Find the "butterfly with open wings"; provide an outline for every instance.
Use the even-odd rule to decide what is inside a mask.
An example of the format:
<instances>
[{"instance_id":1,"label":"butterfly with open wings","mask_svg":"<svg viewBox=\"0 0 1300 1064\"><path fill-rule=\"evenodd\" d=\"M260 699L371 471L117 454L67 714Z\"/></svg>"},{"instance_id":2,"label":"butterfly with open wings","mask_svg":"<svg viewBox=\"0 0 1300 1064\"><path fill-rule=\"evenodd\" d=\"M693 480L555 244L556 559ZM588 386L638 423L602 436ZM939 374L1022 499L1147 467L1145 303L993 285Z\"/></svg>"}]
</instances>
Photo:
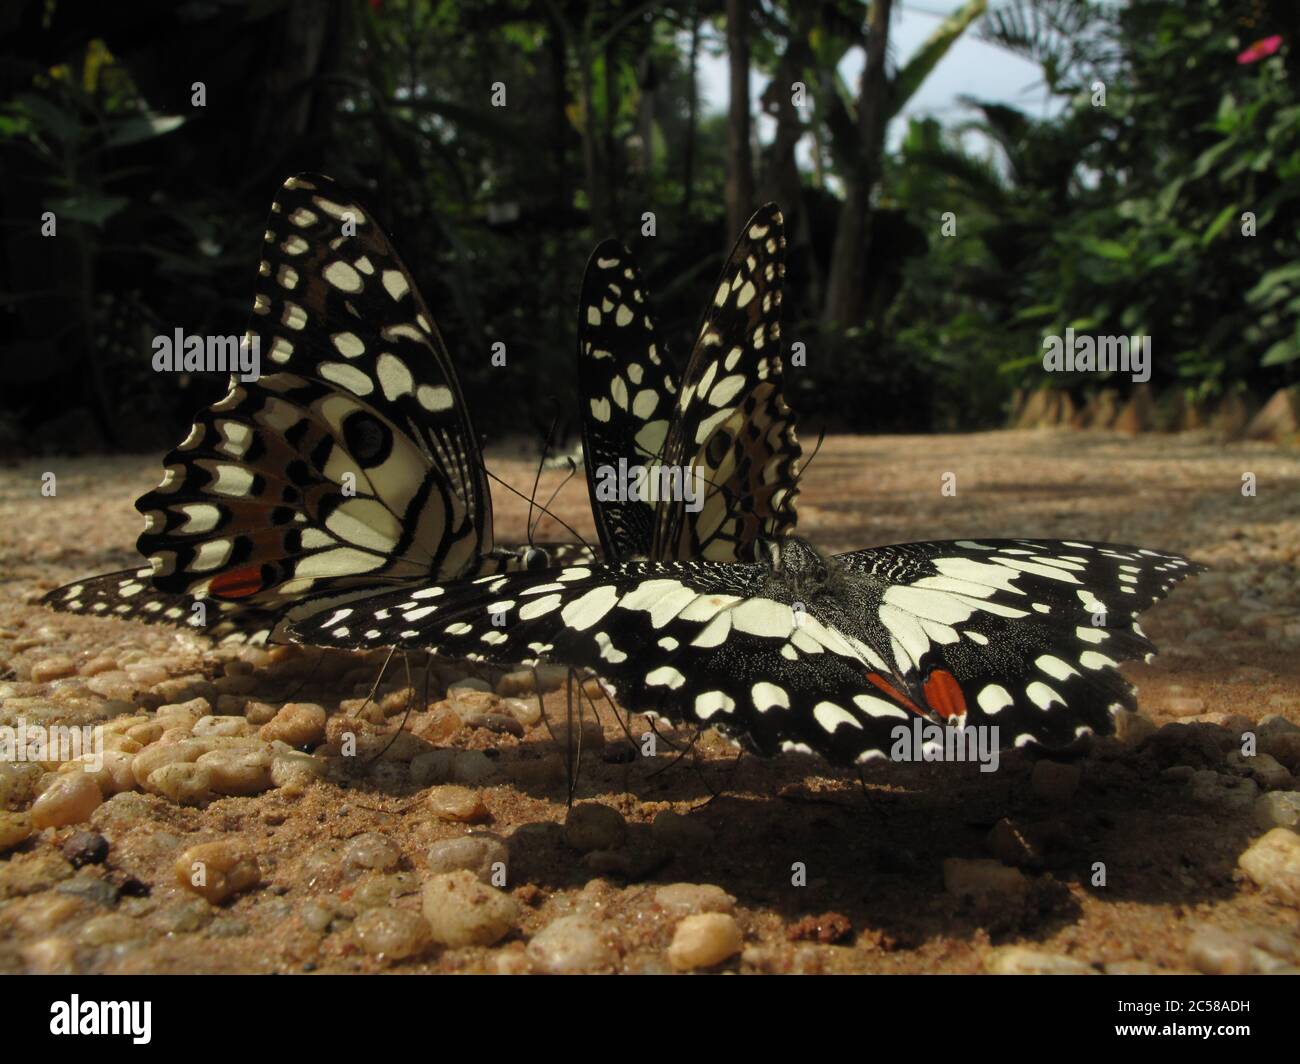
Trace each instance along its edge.
<instances>
[{"instance_id":1,"label":"butterfly with open wings","mask_svg":"<svg viewBox=\"0 0 1300 1064\"><path fill-rule=\"evenodd\" d=\"M1048 540L911 542L827 557L801 538L765 541L762 560L751 564L699 560L578 565L543 572L496 575L369 598L289 621L289 637L313 645L422 648L453 657L523 664L550 661L592 668L611 684L625 709L718 728L767 755L786 750L813 751L840 765L888 755L898 727L917 719L944 725L996 727L999 744L1061 747L1087 732L1108 733L1117 711L1135 708L1135 694L1117 666L1154 652L1136 617L1199 567L1179 555L1111 544Z\"/></svg>"}]
</instances>

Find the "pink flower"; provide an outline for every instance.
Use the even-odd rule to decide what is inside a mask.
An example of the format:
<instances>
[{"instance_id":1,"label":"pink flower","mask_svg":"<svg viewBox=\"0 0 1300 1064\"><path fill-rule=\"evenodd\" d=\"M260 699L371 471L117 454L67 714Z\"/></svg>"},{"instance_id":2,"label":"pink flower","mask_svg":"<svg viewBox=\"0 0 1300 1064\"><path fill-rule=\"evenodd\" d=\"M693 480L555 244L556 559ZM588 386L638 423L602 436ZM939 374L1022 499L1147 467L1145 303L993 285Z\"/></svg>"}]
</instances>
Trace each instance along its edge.
<instances>
[{"instance_id":1,"label":"pink flower","mask_svg":"<svg viewBox=\"0 0 1300 1064\"><path fill-rule=\"evenodd\" d=\"M1280 48L1282 41L1281 35L1274 35L1254 42L1251 46L1237 56L1236 60L1239 65L1251 64L1275 54Z\"/></svg>"}]
</instances>

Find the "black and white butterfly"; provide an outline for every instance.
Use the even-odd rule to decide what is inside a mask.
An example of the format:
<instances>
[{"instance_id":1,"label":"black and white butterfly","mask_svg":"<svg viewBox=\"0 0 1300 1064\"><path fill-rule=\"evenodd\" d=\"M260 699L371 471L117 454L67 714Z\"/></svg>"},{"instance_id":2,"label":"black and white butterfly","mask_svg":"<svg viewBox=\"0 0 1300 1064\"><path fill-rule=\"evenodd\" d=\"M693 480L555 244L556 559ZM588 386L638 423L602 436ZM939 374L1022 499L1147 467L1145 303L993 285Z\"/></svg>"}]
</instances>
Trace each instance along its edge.
<instances>
[{"instance_id":1,"label":"black and white butterfly","mask_svg":"<svg viewBox=\"0 0 1300 1064\"><path fill-rule=\"evenodd\" d=\"M793 416L783 397L780 322L785 245L782 216L775 204L767 204L747 222L726 263L703 314L692 354L680 382L657 330L644 282L629 251L612 239L597 247L586 268L579 305L579 376L589 488L604 558L752 560L754 543L786 534L794 528L800 453ZM619 466L628 471L639 467L662 488L672 487L659 471L678 478L678 491L657 490L658 500L615 495L608 489ZM698 476L702 494L697 511L685 505L679 479Z\"/></svg>"},{"instance_id":2,"label":"black and white butterfly","mask_svg":"<svg viewBox=\"0 0 1300 1064\"><path fill-rule=\"evenodd\" d=\"M533 547L495 548L487 474L451 359L407 268L371 214L327 177L305 173L285 181L267 223L247 344L257 343L264 373L254 382L233 378L224 398L200 412L187 438L164 459L165 479L136 503L147 524L136 545L152 564L148 581L133 572L106 574L54 590L42 600L57 608L147 620L189 619L194 601L210 604L221 629L260 639L287 607L382 588L549 564L553 556ZM567 558L591 555L574 547Z\"/></svg>"},{"instance_id":3,"label":"black and white butterfly","mask_svg":"<svg viewBox=\"0 0 1300 1064\"><path fill-rule=\"evenodd\" d=\"M785 750L814 751L841 765L886 756L900 726L918 720L939 724L997 726L1000 745L1066 745L1085 732L1109 733L1115 711L1135 708L1134 691L1118 671L1119 663L1154 652L1136 617L1199 567L1178 555L1119 545L1050 540L945 541L898 544L827 557L798 537L764 543L764 559L754 564L680 561L580 565L541 573L516 573L381 595L290 622L289 637L314 645L423 648L449 656L508 663L552 661L592 668L611 684L625 709L719 727L766 755Z\"/></svg>"}]
</instances>

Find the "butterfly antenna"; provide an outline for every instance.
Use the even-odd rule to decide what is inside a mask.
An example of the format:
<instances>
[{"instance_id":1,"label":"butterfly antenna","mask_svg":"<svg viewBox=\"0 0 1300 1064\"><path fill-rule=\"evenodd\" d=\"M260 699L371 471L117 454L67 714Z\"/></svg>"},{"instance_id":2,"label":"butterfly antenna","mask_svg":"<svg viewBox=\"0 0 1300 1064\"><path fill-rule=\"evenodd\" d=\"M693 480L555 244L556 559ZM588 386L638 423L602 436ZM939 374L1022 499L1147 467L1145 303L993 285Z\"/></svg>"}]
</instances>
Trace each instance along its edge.
<instances>
[{"instance_id":1,"label":"butterfly antenna","mask_svg":"<svg viewBox=\"0 0 1300 1064\"><path fill-rule=\"evenodd\" d=\"M595 550L572 526L550 510L544 507L539 507L543 513L549 516L571 534L577 542L594 554ZM529 501L531 507L536 504L530 498L489 470L487 476L518 497Z\"/></svg>"},{"instance_id":2,"label":"butterfly antenna","mask_svg":"<svg viewBox=\"0 0 1300 1064\"><path fill-rule=\"evenodd\" d=\"M557 410L546 435L541 456L539 460L532 491L529 498L529 510L527 520L527 537L529 545L532 546L534 529L533 520L534 502L539 488L540 480L550 449L553 436L559 420L559 414Z\"/></svg>"},{"instance_id":3,"label":"butterfly antenna","mask_svg":"<svg viewBox=\"0 0 1300 1064\"><path fill-rule=\"evenodd\" d=\"M366 698L358 709L356 714L349 714L355 719L371 702L397 649L397 646L391 646L389 651L379 672Z\"/></svg>"},{"instance_id":4,"label":"butterfly antenna","mask_svg":"<svg viewBox=\"0 0 1300 1064\"><path fill-rule=\"evenodd\" d=\"M801 468L799 468L796 475L796 479L802 479L812 462L817 456L821 449L826 437L826 428L823 426L819 433L817 442L812 452L807 459L803 461Z\"/></svg>"},{"instance_id":5,"label":"butterfly antenna","mask_svg":"<svg viewBox=\"0 0 1300 1064\"><path fill-rule=\"evenodd\" d=\"M412 680L409 657L404 650L403 657L407 683L407 701L406 710L398 727L384 748L368 760L366 764L371 764L382 758L398 739L403 731L413 709L415 693ZM427 686L427 670L426 668L425 681Z\"/></svg>"},{"instance_id":6,"label":"butterfly antenna","mask_svg":"<svg viewBox=\"0 0 1300 1064\"><path fill-rule=\"evenodd\" d=\"M549 515L554 516L550 508L560 492L575 475L577 470L576 462L571 457L565 456L569 466L569 472L548 498L546 505L541 507L537 522L539 526L543 515Z\"/></svg>"}]
</instances>

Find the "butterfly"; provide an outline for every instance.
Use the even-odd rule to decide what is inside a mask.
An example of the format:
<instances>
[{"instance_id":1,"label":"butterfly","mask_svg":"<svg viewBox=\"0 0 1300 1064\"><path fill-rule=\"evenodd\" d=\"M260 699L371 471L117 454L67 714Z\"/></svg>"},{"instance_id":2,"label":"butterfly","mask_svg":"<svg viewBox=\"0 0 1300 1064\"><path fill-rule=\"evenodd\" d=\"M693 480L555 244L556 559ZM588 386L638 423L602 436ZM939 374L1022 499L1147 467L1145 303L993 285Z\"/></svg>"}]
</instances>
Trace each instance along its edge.
<instances>
[{"instance_id":1,"label":"butterfly","mask_svg":"<svg viewBox=\"0 0 1300 1064\"><path fill-rule=\"evenodd\" d=\"M658 333L644 283L631 254L615 240L599 244L587 264L579 304L579 382L589 494L604 557L613 561L634 558L750 560L755 541L787 534L796 525L795 500L801 455L794 419L781 391L780 316L785 245L782 215L775 204L767 204L749 219L729 256L702 317L692 354L680 382ZM640 491L617 491L617 474L640 469ZM692 505L684 497L683 482L698 489Z\"/></svg>"},{"instance_id":2,"label":"butterfly","mask_svg":"<svg viewBox=\"0 0 1300 1064\"><path fill-rule=\"evenodd\" d=\"M43 601L58 608L168 621L190 616L193 602L213 603L221 629L263 639L289 606L340 600L364 590L544 565L561 556L534 547L495 548L487 473L449 354L408 270L371 214L326 176L303 174L287 179L271 209L263 244L251 324L243 342L259 353L264 373L252 382L233 376L225 397L201 411L185 440L165 457L163 482L135 503L147 522L136 546L151 562L147 581L137 572L107 574L50 591ZM575 547L564 558L591 556Z\"/></svg>"},{"instance_id":3,"label":"butterfly","mask_svg":"<svg viewBox=\"0 0 1300 1064\"><path fill-rule=\"evenodd\" d=\"M1117 669L1122 662L1154 652L1136 617L1199 566L1176 554L1102 543L1050 540L967 540L906 543L828 556L797 536L763 543L759 562L633 561L499 575L381 595L290 622L289 637L312 645L420 648L459 658L497 662L555 662L591 668L609 683L625 709L718 728L766 756L783 751L814 752L839 765L888 756L901 727L916 721L947 726L996 728L997 746L1063 746L1088 732L1109 733L1116 711L1136 708L1134 691Z\"/></svg>"}]
</instances>

